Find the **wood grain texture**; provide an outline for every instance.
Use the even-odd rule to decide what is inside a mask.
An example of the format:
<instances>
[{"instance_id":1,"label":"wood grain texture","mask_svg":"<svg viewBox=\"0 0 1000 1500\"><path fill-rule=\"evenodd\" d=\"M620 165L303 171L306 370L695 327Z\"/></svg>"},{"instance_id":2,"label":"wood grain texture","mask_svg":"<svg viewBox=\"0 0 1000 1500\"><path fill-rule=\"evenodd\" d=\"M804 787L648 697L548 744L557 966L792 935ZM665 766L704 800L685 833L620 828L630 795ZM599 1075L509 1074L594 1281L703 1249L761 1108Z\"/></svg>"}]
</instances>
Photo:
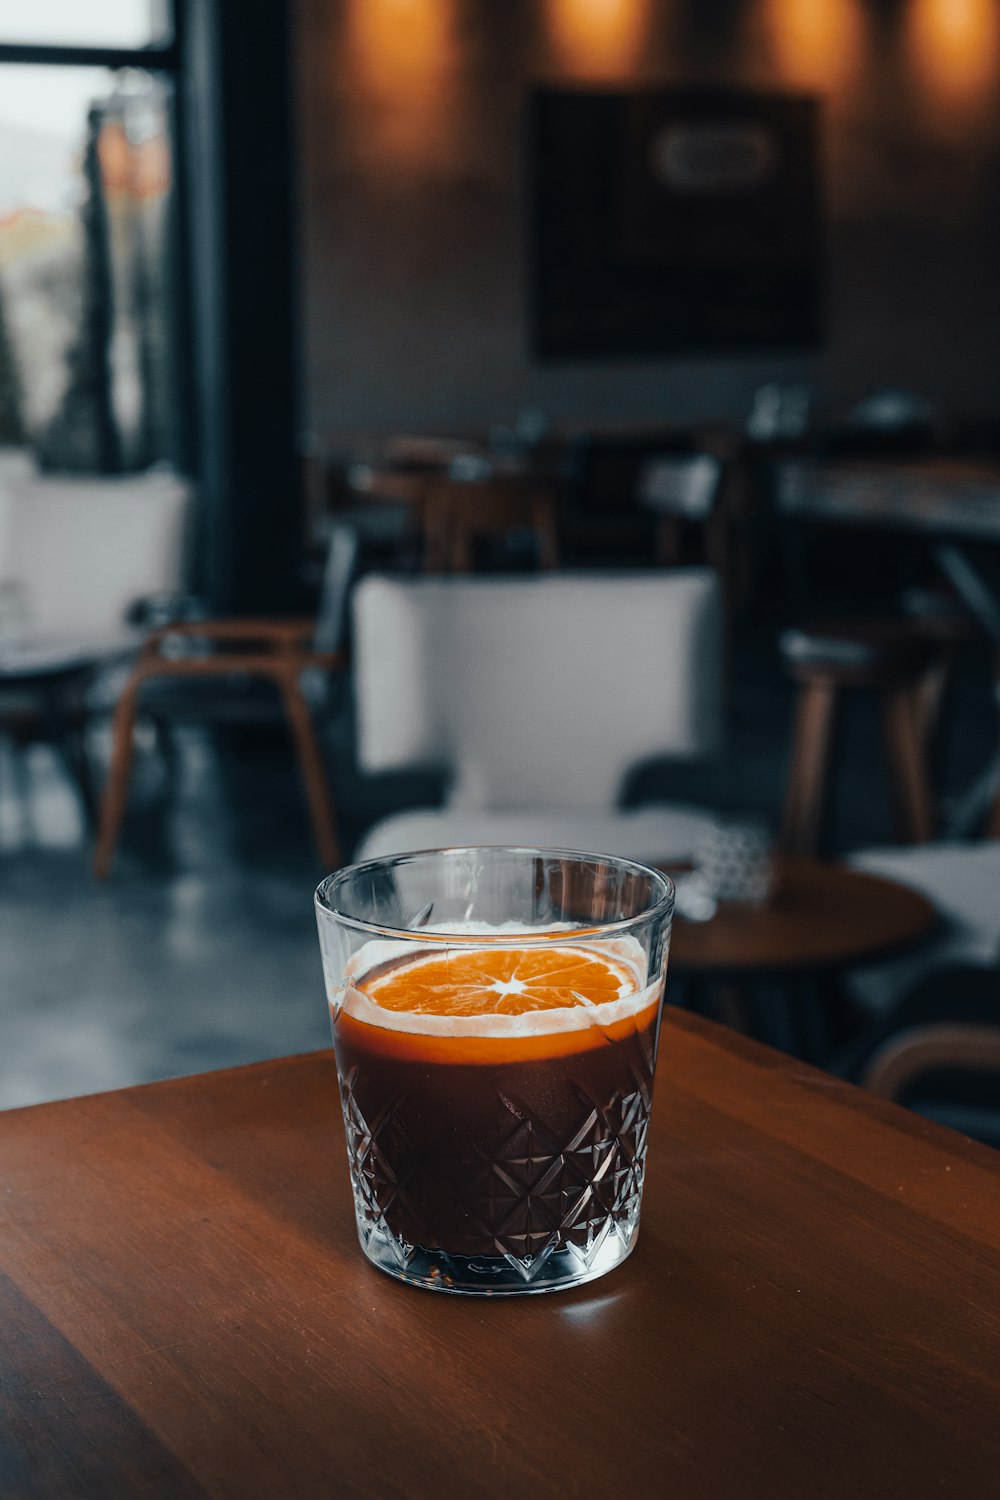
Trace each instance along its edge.
<instances>
[{"instance_id":1,"label":"wood grain texture","mask_svg":"<svg viewBox=\"0 0 1000 1500\"><path fill-rule=\"evenodd\" d=\"M572 1293L498 1301L440 1296L395 1283L367 1265L356 1246L332 1057L319 1054L0 1115L0 1336L2 1344L0 1491L5 1500L78 1496L533 1496L795 1497L993 1496L1000 1471L1000 1156L697 1019L669 1012L658 1078L642 1234L632 1259L608 1277Z\"/></svg>"},{"instance_id":2,"label":"wood grain texture","mask_svg":"<svg viewBox=\"0 0 1000 1500\"><path fill-rule=\"evenodd\" d=\"M775 889L771 900L762 907L723 905L715 918L702 924L675 920L671 942L670 969L686 973L812 973L842 969L905 950L932 934L938 920L934 907L922 894L905 885L847 867L790 854L775 858Z\"/></svg>"}]
</instances>

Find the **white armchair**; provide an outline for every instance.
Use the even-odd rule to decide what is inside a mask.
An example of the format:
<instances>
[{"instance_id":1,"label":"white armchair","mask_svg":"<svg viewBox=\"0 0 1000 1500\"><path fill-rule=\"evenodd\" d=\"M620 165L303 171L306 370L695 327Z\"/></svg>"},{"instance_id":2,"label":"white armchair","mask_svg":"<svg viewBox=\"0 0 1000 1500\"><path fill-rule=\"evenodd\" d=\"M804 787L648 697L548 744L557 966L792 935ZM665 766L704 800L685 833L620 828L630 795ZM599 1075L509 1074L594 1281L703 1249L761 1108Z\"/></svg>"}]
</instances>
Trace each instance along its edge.
<instances>
[{"instance_id":1,"label":"white armchair","mask_svg":"<svg viewBox=\"0 0 1000 1500\"><path fill-rule=\"evenodd\" d=\"M76 642L97 643L121 637L128 607L143 597L178 591L182 586L185 528L190 498L190 483L167 471L152 470L140 475L101 477L39 475L16 456L8 455L0 462L0 579L20 585L30 632Z\"/></svg>"},{"instance_id":2,"label":"white armchair","mask_svg":"<svg viewBox=\"0 0 1000 1500\"><path fill-rule=\"evenodd\" d=\"M88 816L94 811L85 728L92 714L110 709L121 688L126 656L141 643L142 633L128 624L129 609L143 599L177 594L183 584L185 530L190 498L189 483L166 471L114 477L47 476L36 473L25 451L0 450L0 584L5 604L0 652L0 735L20 745L40 740L50 742L61 754Z\"/></svg>"},{"instance_id":3,"label":"white armchair","mask_svg":"<svg viewBox=\"0 0 1000 1500\"><path fill-rule=\"evenodd\" d=\"M369 773L430 765L447 768L452 778L446 807L395 814L370 829L356 855L363 858L437 845L507 843L596 849L650 859L685 860L710 816L698 809L666 804L623 810L618 805L627 774L640 763L659 757L700 758L713 754L721 739L721 605L717 578L708 569L551 575L525 578L400 579L369 575L354 591L354 652L359 764Z\"/></svg>"}]
</instances>

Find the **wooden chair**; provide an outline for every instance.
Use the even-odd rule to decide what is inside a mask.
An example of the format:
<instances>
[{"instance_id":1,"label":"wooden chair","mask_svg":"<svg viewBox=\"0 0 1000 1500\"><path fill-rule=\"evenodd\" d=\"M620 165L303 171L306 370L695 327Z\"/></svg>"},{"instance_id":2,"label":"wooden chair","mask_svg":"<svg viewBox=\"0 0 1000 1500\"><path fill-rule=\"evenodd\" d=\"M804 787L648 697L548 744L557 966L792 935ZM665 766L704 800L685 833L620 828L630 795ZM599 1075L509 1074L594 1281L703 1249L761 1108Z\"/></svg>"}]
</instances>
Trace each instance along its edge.
<instances>
[{"instance_id":1,"label":"wooden chair","mask_svg":"<svg viewBox=\"0 0 1000 1500\"><path fill-rule=\"evenodd\" d=\"M891 1038L871 1058L863 1079L864 1085L872 1092L890 1100L901 1100L910 1086L930 1073L947 1069L981 1073L988 1071L997 1075L997 1106L1000 1115L1000 1018L997 1025L942 1022L912 1027Z\"/></svg>"},{"instance_id":2,"label":"wooden chair","mask_svg":"<svg viewBox=\"0 0 1000 1500\"><path fill-rule=\"evenodd\" d=\"M1000 1143L1000 967L993 965L961 965L933 970L913 993L883 1019L880 1034L865 1050L863 1038L859 1050L862 1060L853 1075L872 1093L914 1109L997 1147Z\"/></svg>"},{"instance_id":3,"label":"wooden chair","mask_svg":"<svg viewBox=\"0 0 1000 1500\"><path fill-rule=\"evenodd\" d=\"M916 708L932 781L938 781L948 726L947 709L954 680L963 653L984 640L984 632L963 601L947 589L912 588L905 591L900 601L905 621L916 637L927 642L931 649L931 657L917 693ZM1000 708L1000 655L998 655L995 674ZM950 821L965 822L965 814L960 811ZM992 835L1000 837L1000 822Z\"/></svg>"},{"instance_id":4,"label":"wooden chair","mask_svg":"<svg viewBox=\"0 0 1000 1500\"><path fill-rule=\"evenodd\" d=\"M138 715L144 711L144 689L189 685L210 693L201 699L210 719L249 682L269 684L275 690L300 765L317 853L327 871L340 865L340 852L334 810L313 718L324 701L331 674L345 669L349 660L342 646L348 593L357 557L357 538L347 527L336 527L331 536L320 608L316 619L219 619L171 623L153 631L145 642L117 704L114 715L110 769L99 811L94 871L101 880L109 874L127 804L134 754L134 732ZM159 696L153 712L169 715L172 707L169 694Z\"/></svg>"},{"instance_id":5,"label":"wooden chair","mask_svg":"<svg viewBox=\"0 0 1000 1500\"><path fill-rule=\"evenodd\" d=\"M656 549L658 563L675 566L683 562L682 531L685 524L694 524L703 531L705 559L726 580L725 540L718 525L714 525L723 473L722 460L713 453L688 455L666 455L649 458L643 463L637 479L636 498L641 506L655 513L658 519Z\"/></svg>"},{"instance_id":6,"label":"wooden chair","mask_svg":"<svg viewBox=\"0 0 1000 1500\"><path fill-rule=\"evenodd\" d=\"M548 571L559 567L559 553L556 499L551 489L529 477L493 475L480 479L463 480L441 475L428 481L423 507L424 571L428 573L472 573L476 562L475 545L481 539L505 539L520 529L533 538L539 570Z\"/></svg>"},{"instance_id":7,"label":"wooden chair","mask_svg":"<svg viewBox=\"0 0 1000 1500\"><path fill-rule=\"evenodd\" d=\"M932 660L932 646L895 621L833 623L783 632L778 643L785 668L800 685L796 712L788 785L779 843L784 852L812 855L820 850L829 797L833 736L840 697L845 690L865 690L877 693L881 701L885 763L899 841L918 844L932 837L932 806L927 774L921 692L924 676Z\"/></svg>"},{"instance_id":8,"label":"wooden chair","mask_svg":"<svg viewBox=\"0 0 1000 1500\"><path fill-rule=\"evenodd\" d=\"M730 682L735 622L750 595L752 567L750 513L751 500L745 464L733 443L718 439L711 450L684 454L667 453L646 458L638 471L635 494L639 505L657 517L655 553L658 564L673 567L698 560L713 568L721 581L725 616L726 681ZM691 532L695 533L694 556L690 555Z\"/></svg>"}]
</instances>

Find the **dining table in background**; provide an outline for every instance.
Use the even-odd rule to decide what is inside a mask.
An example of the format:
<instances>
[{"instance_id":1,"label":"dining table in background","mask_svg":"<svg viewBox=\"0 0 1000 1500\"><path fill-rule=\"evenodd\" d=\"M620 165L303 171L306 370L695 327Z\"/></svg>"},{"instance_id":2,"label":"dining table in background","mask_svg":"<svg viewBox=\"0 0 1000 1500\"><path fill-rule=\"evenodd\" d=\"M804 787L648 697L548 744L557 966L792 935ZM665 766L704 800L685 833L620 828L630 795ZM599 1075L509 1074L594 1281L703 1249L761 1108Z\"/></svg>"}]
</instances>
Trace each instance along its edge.
<instances>
[{"instance_id":1,"label":"dining table in background","mask_svg":"<svg viewBox=\"0 0 1000 1500\"><path fill-rule=\"evenodd\" d=\"M797 855L774 855L772 893L764 903L722 902L708 920L692 921L675 914L671 943L668 994L725 1018L727 1022L795 1055L825 1066L831 1060L832 1009L837 1003L839 981L853 969L905 953L931 938L940 921L932 902L910 886L840 864Z\"/></svg>"},{"instance_id":2,"label":"dining table in background","mask_svg":"<svg viewBox=\"0 0 1000 1500\"><path fill-rule=\"evenodd\" d=\"M1000 543L1000 462L938 456L907 460L794 458L775 464L775 490L778 510L783 517L885 528L905 533Z\"/></svg>"},{"instance_id":3,"label":"dining table in background","mask_svg":"<svg viewBox=\"0 0 1000 1500\"><path fill-rule=\"evenodd\" d=\"M86 694L100 671L127 660L142 642L142 632L125 628L117 634L88 639L64 633L59 635L28 629L0 640L0 739L7 737L16 744L44 740L59 754L78 796L85 819L92 827L96 820L96 800L86 744L86 727L89 711Z\"/></svg>"},{"instance_id":4,"label":"dining table in background","mask_svg":"<svg viewBox=\"0 0 1000 1500\"><path fill-rule=\"evenodd\" d=\"M486 540L500 541L515 533L528 537L534 546L537 566L547 569L557 566L560 509L565 486L563 449L549 445L493 447L486 440L401 436L386 441L379 456L348 464L343 475L342 500L363 532L376 510L398 512L398 546L392 562L410 569L415 559L425 573L474 572L475 543Z\"/></svg>"},{"instance_id":5,"label":"dining table in background","mask_svg":"<svg viewBox=\"0 0 1000 1500\"><path fill-rule=\"evenodd\" d=\"M575 486L581 458L594 444L613 445L625 455L666 452L717 453L729 457L739 441L731 428L717 424L694 427L673 425L650 429L648 425L607 425L600 427L563 424L528 441L519 437L515 429L465 435L401 434L358 441L343 467L343 497L346 503L395 503L420 508L428 487L440 476L472 484L494 478L523 480L549 489L556 496L567 496ZM625 507L635 496L620 493L614 498Z\"/></svg>"},{"instance_id":6,"label":"dining table in background","mask_svg":"<svg viewBox=\"0 0 1000 1500\"><path fill-rule=\"evenodd\" d=\"M984 630L1000 645L1000 588L993 587L969 552L970 546L1000 547L1000 461L936 456L906 461L797 458L776 462L773 467L774 505L781 520L882 530L926 541L937 564Z\"/></svg>"},{"instance_id":7,"label":"dining table in background","mask_svg":"<svg viewBox=\"0 0 1000 1500\"><path fill-rule=\"evenodd\" d=\"M920 542L972 621L1000 652L1000 459L934 456L910 460L789 458L773 464L772 489L776 514L784 524L780 533L790 594L801 599L807 594L801 556L797 556L798 523L881 531ZM1000 750L949 814L947 832L949 837L966 837L982 820L1000 782ZM995 697L1000 710L1000 666Z\"/></svg>"},{"instance_id":8,"label":"dining table in background","mask_svg":"<svg viewBox=\"0 0 1000 1500\"><path fill-rule=\"evenodd\" d=\"M634 1256L613 1274L570 1292L508 1299L449 1296L406 1287L371 1268L357 1247L331 1053L323 1052L0 1114L0 1493L8 1500L84 1497L424 1497L672 1496L672 1500L868 1500L990 1497L1000 1472L1000 1155L728 1031L671 1009L664 1023L640 1238Z\"/></svg>"}]
</instances>

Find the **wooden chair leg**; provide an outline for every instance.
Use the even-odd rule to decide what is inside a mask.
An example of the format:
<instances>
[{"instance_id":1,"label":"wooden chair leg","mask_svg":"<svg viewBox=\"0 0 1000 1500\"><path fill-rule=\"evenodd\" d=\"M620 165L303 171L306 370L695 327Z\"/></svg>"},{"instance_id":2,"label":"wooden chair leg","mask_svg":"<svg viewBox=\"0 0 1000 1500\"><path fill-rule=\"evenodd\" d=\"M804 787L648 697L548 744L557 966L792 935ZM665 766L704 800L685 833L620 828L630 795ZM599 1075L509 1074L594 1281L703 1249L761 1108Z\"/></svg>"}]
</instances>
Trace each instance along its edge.
<instances>
[{"instance_id":1,"label":"wooden chair leg","mask_svg":"<svg viewBox=\"0 0 1000 1500\"><path fill-rule=\"evenodd\" d=\"M99 810L93 874L99 879L108 878L127 803L134 752L134 735L140 680L133 679L126 685L116 709L113 724L113 740L110 767Z\"/></svg>"},{"instance_id":2,"label":"wooden chair leg","mask_svg":"<svg viewBox=\"0 0 1000 1500\"><path fill-rule=\"evenodd\" d=\"M915 691L915 704L918 731L923 742L929 745L938 731L943 705L954 669L956 657L953 651L942 650L937 653L923 675Z\"/></svg>"},{"instance_id":3,"label":"wooden chair leg","mask_svg":"<svg viewBox=\"0 0 1000 1500\"><path fill-rule=\"evenodd\" d=\"M737 607L737 584L732 532L725 515L717 508L703 528L703 547L706 564L716 572L720 583L723 615L723 683L727 701L730 697L733 680L733 664Z\"/></svg>"},{"instance_id":4,"label":"wooden chair leg","mask_svg":"<svg viewBox=\"0 0 1000 1500\"><path fill-rule=\"evenodd\" d=\"M999 790L993 804L988 821L985 836L990 839L1000 840L1000 792Z\"/></svg>"},{"instance_id":5,"label":"wooden chair leg","mask_svg":"<svg viewBox=\"0 0 1000 1500\"><path fill-rule=\"evenodd\" d=\"M420 508L420 527L422 542L422 571L426 574L435 574L447 571L447 540L450 514L446 495L432 485L427 485Z\"/></svg>"},{"instance_id":6,"label":"wooden chair leg","mask_svg":"<svg viewBox=\"0 0 1000 1500\"><path fill-rule=\"evenodd\" d=\"M669 567L679 565L682 558L681 521L674 516L664 516L659 519L656 529L655 554L658 565Z\"/></svg>"},{"instance_id":7,"label":"wooden chair leg","mask_svg":"<svg viewBox=\"0 0 1000 1500\"><path fill-rule=\"evenodd\" d=\"M988 819L985 837L1000 840L1000 783L998 785ZM997 655L994 688L997 705L1000 708L1000 655Z\"/></svg>"},{"instance_id":8,"label":"wooden chair leg","mask_svg":"<svg viewBox=\"0 0 1000 1500\"><path fill-rule=\"evenodd\" d=\"M90 764L88 757L85 731L82 727L74 726L67 731L58 748L70 778L77 792L88 832L96 831L97 809Z\"/></svg>"},{"instance_id":9,"label":"wooden chair leg","mask_svg":"<svg viewBox=\"0 0 1000 1500\"><path fill-rule=\"evenodd\" d=\"M954 648L946 646L936 652L915 690L914 699L921 758L924 762L932 804L933 816L937 819L938 799L944 756L944 707L948 697L958 658Z\"/></svg>"},{"instance_id":10,"label":"wooden chair leg","mask_svg":"<svg viewBox=\"0 0 1000 1500\"><path fill-rule=\"evenodd\" d=\"M532 528L537 557L537 564L540 571L553 571L559 567L559 555L558 534L555 518L555 508L551 497L545 491L540 491L532 497Z\"/></svg>"},{"instance_id":11,"label":"wooden chair leg","mask_svg":"<svg viewBox=\"0 0 1000 1500\"><path fill-rule=\"evenodd\" d=\"M299 685L297 668L280 677L279 685L301 769L317 851L322 864L327 871L335 870L342 863L332 804L322 755L309 708Z\"/></svg>"},{"instance_id":12,"label":"wooden chair leg","mask_svg":"<svg viewBox=\"0 0 1000 1500\"><path fill-rule=\"evenodd\" d=\"M444 511L443 553L443 571L454 575L465 576L475 572L478 559L477 544L480 548L484 540L490 537L489 525L477 525L474 515L461 505L460 498L451 493Z\"/></svg>"},{"instance_id":13,"label":"wooden chair leg","mask_svg":"<svg viewBox=\"0 0 1000 1500\"><path fill-rule=\"evenodd\" d=\"M26 746L14 735L1 735L0 740L0 757L6 752L6 763L9 768L13 795L16 800L22 837L27 841L33 837L32 792L30 777L25 756ZM0 759L0 772L3 772L3 758ZM0 793L2 789L2 775L0 775Z\"/></svg>"},{"instance_id":14,"label":"wooden chair leg","mask_svg":"<svg viewBox=\"0 0 1000 1500\"><path fill-rule=\"evenodd\" d=\"M92 832L96 826L96 805L89 762L87 757L85 727L79 707L65 702L58 691L53 688L43 693L44 714L51 745L62 761L68 776L77 791L88 832Z\"/></svg>"},{"instance_id":15,"label":"wooden chair leg","mask_svg":"<svg viewBox=\"0 0 1000 1500\"><path fill-rule=\"evenodd\" d=\"M813 855L818 852L826 807L830 754L836 706L836 686L827 680L819 679L801 686L796 712L789 777L779 845L783 852Z\"/></svg>"},{"instance_id":16,"label":"wooden chair leg","mask_svg":"<svg viewBox=\"0 0 1000 1500\"><path fill-rule=\"evenodd\" d=\"M900 688L886 693L883 698L883 729L887 768L898 833L901 843L921 843L931 839L933 831L931 800L920 725L920 711L913 688Z\"/></svg>"}]
</instances>

